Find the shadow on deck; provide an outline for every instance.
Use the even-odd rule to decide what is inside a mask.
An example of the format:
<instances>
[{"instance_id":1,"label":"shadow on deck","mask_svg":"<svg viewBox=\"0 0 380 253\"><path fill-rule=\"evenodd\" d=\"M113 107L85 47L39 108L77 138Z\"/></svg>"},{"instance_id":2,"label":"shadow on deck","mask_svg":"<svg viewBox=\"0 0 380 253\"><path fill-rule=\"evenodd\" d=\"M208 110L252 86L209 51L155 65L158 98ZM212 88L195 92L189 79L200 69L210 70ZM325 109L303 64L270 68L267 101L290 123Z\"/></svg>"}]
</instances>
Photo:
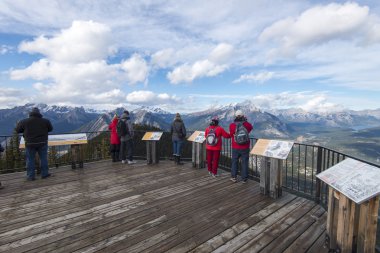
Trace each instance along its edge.
<instances>
[{"instance_id":1,"label":"shadow on deck","mask_svg":"<svg viewBox=\"0 0 380 253\"><path fill-rule=\"evenodd\" d=\"M199 170L193 169L189 163L182 166L175 166L167 161L150 167L141 161L136 165L113 164L109 161L85 164L85 169L74 171L67 167L52 170L54 177L47 179L30 182L25 181L25 173L16 173L0 176L6 189L0 190L0 252L65 252L188 252L328 252L324 247L326 214L323 208L313 202L288 193L276 201L261 195L258 183L250 180L247 184L229 182L229 174L224 173L217 179L210 177L205 169Z\"/></svg>"}]
</instances>

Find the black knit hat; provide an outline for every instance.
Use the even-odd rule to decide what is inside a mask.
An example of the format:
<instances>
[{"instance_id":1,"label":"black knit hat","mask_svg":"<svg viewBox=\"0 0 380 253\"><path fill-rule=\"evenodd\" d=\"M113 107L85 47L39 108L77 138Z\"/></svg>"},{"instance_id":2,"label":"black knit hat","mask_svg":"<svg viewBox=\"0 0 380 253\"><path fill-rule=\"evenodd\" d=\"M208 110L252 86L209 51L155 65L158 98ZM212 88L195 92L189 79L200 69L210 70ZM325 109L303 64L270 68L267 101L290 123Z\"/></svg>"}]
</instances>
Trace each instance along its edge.
<instances>
[{"instance_id":1,"label":"black knit hat","mask_svg":"<svg viewBox=\"0 0 380 253\"><path fill-rule=\"evenodd\" d=\"M31 113L39 114L40 112L38 108L37 107L33 107L31 111Z\"/></svg>"}]
</instances>

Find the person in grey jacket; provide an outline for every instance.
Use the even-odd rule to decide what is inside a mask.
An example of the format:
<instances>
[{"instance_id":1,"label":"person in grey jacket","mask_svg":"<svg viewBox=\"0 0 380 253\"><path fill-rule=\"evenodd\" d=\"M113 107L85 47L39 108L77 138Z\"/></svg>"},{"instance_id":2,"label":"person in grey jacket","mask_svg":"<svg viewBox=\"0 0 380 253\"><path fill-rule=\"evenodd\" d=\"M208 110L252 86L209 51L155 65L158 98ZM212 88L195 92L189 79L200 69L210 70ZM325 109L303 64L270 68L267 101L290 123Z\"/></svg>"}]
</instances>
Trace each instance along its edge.
<instances>
[{"instance_id":1,"label":"person in grey jacket","mask_svg":"<svg viewBox=\"0 0 380 253\"><path fill-rule=\"evenodd\" d=\"M134 132L133 125L130 119L129 113L126 109L121 116L120 121L125 124L126 124L127 130L127 131L126 135L120 137L121 144L120 145L120 160L124 163L132 164L136 163L133 159L133 140Z\"/></svg>"},{"instance_id":2,"label":"person in grey jacket","mask_svg":"<svg viewBox=\"0 0 380 253\"><path fill-rule=\"evenodd\" d=\"M180 160L181 154L182 145L184 140L186 136L186 129L183 121L179 113L177 113L173 122L171 126L171 130L173 146L173 155L175 164L179 165L183 165Z\"/></svg>"}]
</instances>

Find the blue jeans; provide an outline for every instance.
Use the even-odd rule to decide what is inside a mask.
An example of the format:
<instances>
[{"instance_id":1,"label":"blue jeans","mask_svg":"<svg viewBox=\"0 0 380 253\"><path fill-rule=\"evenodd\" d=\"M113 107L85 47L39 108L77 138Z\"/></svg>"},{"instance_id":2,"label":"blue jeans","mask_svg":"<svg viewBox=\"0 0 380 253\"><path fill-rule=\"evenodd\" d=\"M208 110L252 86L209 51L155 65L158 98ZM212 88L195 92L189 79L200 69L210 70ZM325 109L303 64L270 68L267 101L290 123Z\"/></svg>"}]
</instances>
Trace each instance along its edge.
<instances>
[{"instance_id":1,"label":"blue jeans","mask_svg":"<svg viewBox=\"0 0 380 253\"><path fill-rule=\"evenodd\" d=\"M183 140L173 140L173 155L180 156L181 154L181 150L183 142Z\"/></svg>"},{"instance_id":2,"label":"blue jeans","mask_svg":"<svg viewBox=\"0 0 380 253\"><path fill-rule=\"evenodd\" d=\"M232 149L232 158L231 177L232 177L236 178L237 174L239 157L240 158L241 157L242 164L241 173L241 177L243 181L247 180L248 178L248 167L249 153L249 149Z\"/></svg>"},{"instance_id":3,"label":"blue jeans","mask_svg":"<svg viewBox=\"0 0 380 253\"><path fill-rule=\"evenodd\" d=\"M124 160L128 159L129 161L133 161L133 141L134 140L130 139L126 141L121 141L120 148L120 152L119 157L120 155L120 160Z\"/></svg>"},{"instance_id":4,"label":"blue jeans","mask_svg":"<svg viewBox=\"0 0 380 253\"><path fill-rule=\"evenodd\" d=\"M48 169L48 162L47 158L48 150L48 146L46 143L45 145L38 147L31 147L27 146L26 149L26 154L27 178L32 179L36 178L35 177L35 156L37 152L38 154L40 159L41 165L41 177L43 178L47 176L49 174Z\"/></svg>"}]
</instances>

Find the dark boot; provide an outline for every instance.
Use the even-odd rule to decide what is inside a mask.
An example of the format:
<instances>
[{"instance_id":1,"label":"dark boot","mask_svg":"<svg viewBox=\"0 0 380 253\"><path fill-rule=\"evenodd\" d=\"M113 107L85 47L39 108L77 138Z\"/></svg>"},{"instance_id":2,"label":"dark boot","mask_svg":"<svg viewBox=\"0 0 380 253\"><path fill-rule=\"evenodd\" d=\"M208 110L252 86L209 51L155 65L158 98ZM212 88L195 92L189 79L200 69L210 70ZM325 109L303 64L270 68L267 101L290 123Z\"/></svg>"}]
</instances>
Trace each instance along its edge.
<instances>
[{"instance_id":1,"label":"dark boot","mask_svg":"<svg viewBox=\"0 0 380 253\"><path fill-rule=\"evenodd\" d=\"M71 164L72 169L76 169L76 164L77 163L73 162Z\"/></svg>"},{"instance_id":2,"label":"dark boot","mask_svg":"<svg viewBox=\"0 0 380 253\"><path fill-rule=\"evenodd\" d=\"M177 158L177 156L175 155L173 155L173 159L175 164L177 164L178 163Z\"/></svg>"},{"instance_id":3,"label":"dark boot","mask_svg":"<svg viewBox=\"0 0 380 253\"><path fill-rule=\"evenodd\" d=\"M116 162L120 161L119 156L119 152L115 152L115 160Z\"/></svg>"},{"instance_id":4,"label":"dark boot","mask_svg":"<svg viewBox=\"0 0 380 253\"><path fill-rule=\"evenodd\" d=\"M177 165L184 165L184 163L182 163L180 158L182 157L178 156L177 157Z\"/></svg>"},{"instance_id":5,"label":"dark boot","mask_svg":"<svg viewBox=\"0 0 380 253\"><path fill-rule=\"evenodd\" d=\"M111 152L112 162L116 162L117 161L116 158L116 153L115 152Z\"/></svg>"}]
</instances>

